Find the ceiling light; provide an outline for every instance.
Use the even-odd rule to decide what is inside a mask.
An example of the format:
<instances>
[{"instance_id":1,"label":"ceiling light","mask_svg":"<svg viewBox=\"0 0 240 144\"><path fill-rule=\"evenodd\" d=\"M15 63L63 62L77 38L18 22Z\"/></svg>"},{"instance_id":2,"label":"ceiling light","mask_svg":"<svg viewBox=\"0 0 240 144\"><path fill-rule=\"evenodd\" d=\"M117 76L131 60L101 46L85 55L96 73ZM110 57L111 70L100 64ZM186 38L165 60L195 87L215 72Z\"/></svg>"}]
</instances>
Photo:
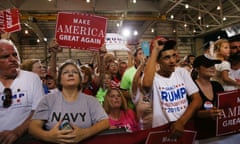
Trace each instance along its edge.
<instances>
[{"instance_id":1,"label":"ceiling light","mask_svg":"<svg viewBox=\"0 0 240 144\"><path fill-rule=\"evenodd\" d=\"M173 29L173 33L176 33L176 31L177 30Z\"/></svg>"},{"instance_id":2,"label":"ceiling light","mask_svg":"<svg viewBox=\"0 0 240 144\"><path fill-rule=\"evenodd\" d=\"M220 10L222 8L219 6L217 6L217 10Z\"/></svg>"},{"instance_id":3,"label":"ceiling light","mask_svg":"<svg viewBox=\"0 0 240 144\"><path fill-rule=\"evenodd\" d=\"M135 4L136 2L136 0L131 1Z\"/></svg>"},{"instance_id":4,"label":"ceiling light","mask_svg":"<svg viewBox=\"0 0 240 144\"><path fill-rule=\"evenodd\" d=\"M47 38L45 37L42 39L46 42L47 42Z\"/></svg>"},{"instance_id":5,"label":"ceiling light","mask_svg":"<svg viewBox=\"0 0 240 144\"><path fill-rule=\"evenodd\" d=\"M118 23L115 25L118 27L120 27L120 24Z\"/></svg>"},{"instance_id":6,"label":"ceiling light","mask_svg":"<svg viewBox=\"0 0 240 144\"><path fill-rule=\"evenodd\" d=\"M153 27L151 30L152 33L155 31Z\"/></svg>"},{"instance_id":7,"label":"ceiling light","mask_svg":"<svg viewBox=\"0 0 240 144\"><path fill-rule=\"evenodd\" d=\"M50 2L53 0L48 0Z\"/></svg>"},{"instance_id":8,"label":"ceiling light","mask_svg":"<svg viewBox=\"0 0 240 144\"><path fill-rule=\"evenodd\" d=\"M90 3L90 0L86 0L86 3Z\"/></svg>"},{"instance_id":9,"label":"ceiling light","mask_svg":"<svg viewBox=\"0 0 240 144\"><path fill-rule=\"evenodd\" d=\"M136 36L138 35L138 31L136 30L134 30L133 35Z\"/></svg>"},{"instance_id":10,"label":"ceiling light","mask_svg":"<svg viewBox=\"0 0 240 144\"><path fill-rule=\"evenodd\" d=\"M207 28L209 28L209 25L206 25Z\"/></svg>"},{"instance_id":11,"label":"ceiling light","mask_svg":"<svg viewBox=\"0 0 240 144\"><path fill-rule=\"evenodd\" d=\"M185 29L187 26L187 24L184 24Z\"/></svg>"},{"instance_id":12,"label":"ceiling light","mask_svg":"<svg viewBox=\"0 0 240 144\"><path fill-rule=\"evenodd\" d=\"M223 21L226 21L227 20L226 17L223 17Z\"/></svg>"},{"instance_id":13,"label":"ceiling light","mask_svg":"<svg viewBox=\"0 0 240 144\"><path fill-rule=\"evenodd\" d=\"M174 15L171 15L170 18L173 19L174 19Z\"/></svg>"},{"instance_id":14,"label":"ceiling light","mask_svg":"<svg viewBox=\"0 0 240 144\"><path fill-rule=\"evenodd\" d=\"M198 16L198 20L201 20L201 16Z\"/></svg>"},{"instance_id":15,"label":"ceiling light","mask_svg":"<svg viewBox=\"0 0 240 144\"><path fill-rule=\"evenodd\" d=\"M40 41L41 40L37 39L37 43L40 43Z\"/></svg>"},{"instance_id":16,"label":"ceiling light","mask_svg":"<svg viewBox=\"0 0 240 144\"><path fill-rule=\"evenodd\" d=\"M123 29L122 34L123 36L128 37L129 37L131 33L129 29Z\"/></svg>"},{"instance_id":17,"label":"ceiling light","mask_svg":"<svg viewBox=\"0 0 240 144\"><path fill-rule=\"evenodd\" d=\"M27 34L30 32L27 30L25 30L24 33Z\"/></svg>"},{"instance_id":18,"label":"ceiling light","mask_svg":"<svg viewBox=\"0 0 240 144\"><path fill-rule=\"evenodd\" d=\"M193 33L196 33L196 30L194 28Z\"/></svg>"},{"instance_id":19,"label":"ceiling light","mask_svg":"<svg viewBox=\"0 0 240 144\"><path fill-rule=\"evenodd\" d=\"M189 7L189 5L187 4L185 4L185 8L188 9Z\"/></svg>"}]
</instances>

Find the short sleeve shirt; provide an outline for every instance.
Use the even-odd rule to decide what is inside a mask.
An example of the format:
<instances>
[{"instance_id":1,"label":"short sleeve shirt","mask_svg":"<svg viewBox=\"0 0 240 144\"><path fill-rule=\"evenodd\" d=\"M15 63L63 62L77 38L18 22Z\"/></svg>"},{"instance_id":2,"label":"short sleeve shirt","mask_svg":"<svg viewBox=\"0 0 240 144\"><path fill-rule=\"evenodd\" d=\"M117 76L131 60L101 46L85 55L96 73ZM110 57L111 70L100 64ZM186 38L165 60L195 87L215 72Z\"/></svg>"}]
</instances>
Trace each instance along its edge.
<instances>
[{"instance_id":1,"label":"short sleeve shirt","mask_svg":"<svg viewBox=\"0 0 240 144\"><path fill-rule=\"evenodd\" d=\"M46 96L41 100L32 118L33 119L45 120L46 121L45 126L48 130L54 127L54 126L57 122L61 120L64 121L68 121L71 123L69 124L74 124L78 126L78 127L85 128L89 127L101 120L105 119L109 118L108 117L102 106L100 104L95 97L89 96L79 92L78 98L76 101L72 102L65 101L60 90L57 92L53 93Z\"/></svg>"}]
</instances>

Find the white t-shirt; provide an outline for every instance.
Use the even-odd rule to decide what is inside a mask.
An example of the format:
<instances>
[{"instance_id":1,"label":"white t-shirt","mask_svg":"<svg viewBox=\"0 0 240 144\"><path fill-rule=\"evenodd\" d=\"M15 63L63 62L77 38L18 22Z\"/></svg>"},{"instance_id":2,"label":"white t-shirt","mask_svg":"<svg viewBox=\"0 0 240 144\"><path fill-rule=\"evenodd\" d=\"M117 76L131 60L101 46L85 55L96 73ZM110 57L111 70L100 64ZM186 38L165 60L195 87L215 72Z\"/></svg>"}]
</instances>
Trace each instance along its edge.
<instances>
[{"instance_id":1,"label":"white t-shirt","mask_svg":"<svg viewBox=\"0 0 240 144\"><path fill-rule=\"evenodd\" d=\"M211 78L213 79L211 80L214 80L218 82L219 82L223 87L224 83L221 76L221 72L227 70L225 71L230 71L231 67L230 63L229 62L224 60L225 61L221 61L223 62L219 64L215 64L216 72L215 76Z\"/></svg>"},{"instance_id":2,"label":"white t-shirt","mask_svg":"<svg viewBox=\"0 0 240 144\"><path fill-rule=\"evenodd\" d=\"M230 69L229 73L229 77L234 80L239 81L240 81L240 69L236 70ZM229 85L223 84L224 91L228 91L235 90L239 89L240 87L232 85Z\"/></svg>"},{"instance_id":3,"label":"white t-shirt","mask_svg":"<svg viewBox=\"0 0 240 144\"><path fill-rule=\"evenodd\" d=\"M41 80L40 80L39 76L31 72L21 70L19 73L18 77L14 80L10 87L11 88L13 97L12 98L12 102L11 106L7 108L3 108L3 101L5 97L3 93L4 88L5 88L1 82L0 83L0 131L7 130L12 130L16 128L16 127L20 125L28 118L31 111L36 109L37 106L44 93Z\"/></svg>"},{"instance_id":4,"label":"white t-shirt","mask_svg":"<svg viewBox=\"0 0 240 144\"><path fill-rule=\"evenodd\" d=\"M169 78L164 77L156 73L153 82L152 92L153 112L153 125L151 126L156 127L161 126L170 122L172 122L178 120L188 107L188 102L187 98L188 94L189 96L199 91L197 87L190 76L187 70L186 69L177 67L174 72L173 72Z\"/></svg>"},{"instance_id":5,"label":"white t-shirt","mask_svg":"<svg viewBox=\"0 0 240 144\"><path fill-rule=\"evenodd\" d=\"M108 116L105 111L101 105L97 100L95 97L87 95L83 93L79 92L77 100L72 102L69 102L64 99L61 91L57 91L53 93L49 93L48 95L41 99L37 108L36 109L32 119L43 120L46 122L44 125L47 130L51 129L55 126L57 122L61 120L70 122L70 124L74 124L82 128L87 128L104 119L108 119Z\"/></svg>"},{"instance_id":6,"label":"white t-shirt","mask_svg":"<svg viewBox=\"0 0 240 144\"><path fill-rule=\"evenodd\" d=\"M49 93L54 93L59 91L58 88L53 88L55 89L49 89Z\"/></svg>"}]
</instances>

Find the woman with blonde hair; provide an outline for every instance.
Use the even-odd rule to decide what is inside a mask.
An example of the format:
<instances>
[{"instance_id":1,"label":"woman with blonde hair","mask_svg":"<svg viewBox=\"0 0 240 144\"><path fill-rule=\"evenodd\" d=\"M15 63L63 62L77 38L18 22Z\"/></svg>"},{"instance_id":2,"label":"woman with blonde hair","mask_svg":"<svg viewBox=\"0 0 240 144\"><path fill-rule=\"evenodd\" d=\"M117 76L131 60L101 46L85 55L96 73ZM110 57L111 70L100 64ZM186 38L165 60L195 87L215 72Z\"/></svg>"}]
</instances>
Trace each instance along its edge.
<instances>
[{"instance_id":1,"label":"woman with blonde hair","mask_svg":"<svg viewBox=\"0 0 240 144\"><path fill-rule=\"evenodd\" d=\"M39 75L41 79L44 78L45 78L46 72L44 68L41 63L40 59L27 59L23 61L21 65L21 69L28 71L29 71L33 72Z\"/></svg>"},{"instance_id":2,"label":"woman with blonde hair","mask_svg":"<svg viewBox=\"0 0 240 144\"><path fill-rule=\"evenodd\" d=\"M43 66L40 59L27 59L23 61L21 65L21 69L24 70L32 72L38 75L42 81L43 85L44 92L45 94L49 93L49 91L48 87L46 83L46 79L47 71Z\"/></svg>"},{"instance_id":3,"label":"woman with blonde hair","mask_svg":"<svg viewBox=\"0 0 240 144\"><path fill-rule=\"evenodd\" d=\"M135 112L131 109L128 108L126 99L125 98L121 92L120 89L116 88L109 88L107 92L105 97L103 106L109 117L110 127L110 129L121 128L125 128L126 130L131 132L139 130L139 126Z\"/></svg>"}]
</instances>

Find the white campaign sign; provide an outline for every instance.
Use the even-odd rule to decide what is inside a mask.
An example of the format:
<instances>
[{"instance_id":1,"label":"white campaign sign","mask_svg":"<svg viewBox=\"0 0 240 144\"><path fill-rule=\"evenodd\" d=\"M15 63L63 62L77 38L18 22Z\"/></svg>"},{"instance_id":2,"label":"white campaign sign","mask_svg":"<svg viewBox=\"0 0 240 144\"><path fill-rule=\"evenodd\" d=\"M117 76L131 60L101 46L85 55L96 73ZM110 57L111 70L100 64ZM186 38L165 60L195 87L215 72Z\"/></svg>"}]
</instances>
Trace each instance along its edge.
<instances>
[{"instance_id":1,"label":"white campaign sign","mask_svg":"<svg viewBox=\"0 0 240 144\"><path fill-rule=\"evenodd\" d=\"M106 47L107 51L130 51L129 47L128 49L127 46L127 41L124 37L119 34L115 33L106 33L105 41L106 43Z\"/></svg>"}]
</instances>

